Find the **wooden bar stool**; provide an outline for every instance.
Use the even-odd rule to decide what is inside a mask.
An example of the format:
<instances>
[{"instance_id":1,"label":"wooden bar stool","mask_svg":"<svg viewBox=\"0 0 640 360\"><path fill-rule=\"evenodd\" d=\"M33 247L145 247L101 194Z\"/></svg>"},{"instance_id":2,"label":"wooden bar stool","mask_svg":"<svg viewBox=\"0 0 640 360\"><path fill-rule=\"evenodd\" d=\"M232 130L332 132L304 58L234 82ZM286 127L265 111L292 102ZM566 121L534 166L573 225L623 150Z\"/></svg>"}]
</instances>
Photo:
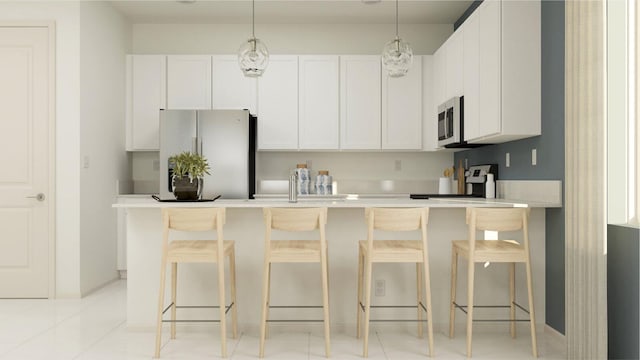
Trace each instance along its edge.
<instances>
[{"instance_id":1,"label":"wooden bar stool","mask_svg":"<svg viewBox=\"0 0 640 360\"><path fill-rule=\"evenodd\" d=\"M329 317L327 244L325 234L325 228L327 216L327 208L264 208L265 232L265 243L261 329L259 357L264 357L264 348L267 329L266 322L278 320L269 320L269 308L284 308L296 306L270 306L270 276L272 263L299 263L318 262L321 266L321 276L322 280L325 347L326 357L330 357L330 328ZM272 229L294 232L319 230L319 240L272 240Z\"/></svg>"},{"instance_id":2,"label":"wooden bar stool","mask_svg":"<svg viewBox=\"0 0 640 360\"><path fill-rule=\"evenodd\" d=\"M472 350L472 327L474 303L474 263L496 262L509 263L510 304L503 306L510 308L510 318L504 321L509 321L511 336L515 337L516 333L515 324L517 320L515 316L516 307L528 313L531 331L532 348L533 356L537 358L537 348L532 279L528 232L528 218L530 210L526 208L467 208L466 215L466 221L469 229L468 240L452 241L451 297L450 312L450 337L453 338L455 325L455 309L458 308L467 314L467 356L471 358ZM468 297L466 306L457 304L456 299L457 265L457 259L459 255L468 259ZM528 293L529 309L528 311L518 304L515 299L515 263L525 263ZM513 240L476 240L476 231L516 231L521 229L523 233L523 244Z\"/></svg>"},{"instance_id":3,"label":"wooden bar stool","mask_svg":"<svg viewBox=\"0 0 640 360\"><path fill-rule=\"evenodd\" d=\"M224 240L223 231L223 226L225 222L225 208L162 208L163 230L161 272L157 321L155 357L160 357L162 326L162 322L171 322L171 339L175 339L176 333L176 322L193 320L176 320L176 308L220 308L220 320L197 320L201 322L220 322L221 328L221 357L227 357L226 340L226 324L225 315L230 309L232 313L232 324L233 338L237 338L237 313L234 241ZM176 297L177 289L177 263L202 263L204 262L217 263L218 273L218 294L219 306L178 306ZM175 240L169 241L169 230L197 232L217 230L217 240ZM231 299L230 305L226 306L225 299L224 258L228 256L229 260ZM167 263L171 263L171 303L168 307L164 308L166 269ZM171 308L171 320L163 320L163 314Z\"/></svg>"},{"instance_id":4,"label":"wooden bar stool","mask_svg":"<svg viewBox=\"0 0 640 360\"><path fill-rule=\"evenodd\" d=\"M417 298L418 336L423 337L423 311L426 311L428 335L429 356L433 356L433 340L431 299L427 239L428 208L366 208L365 213L368 229L367 240L359 242L357 325L357 337L361 338L362 328L361 316L364 312L364 339L363 356L368 358L368 346L369 326L370 318L370 308L377 308L371 302L372 263L416 263L417 287ZM373 240L374 230L391 231L410 231L421 230L421 240ZM423 300L423 290L426 294L427 299ZM363 282L365 288L363 297Z\"/></svg>"}]
</instances>

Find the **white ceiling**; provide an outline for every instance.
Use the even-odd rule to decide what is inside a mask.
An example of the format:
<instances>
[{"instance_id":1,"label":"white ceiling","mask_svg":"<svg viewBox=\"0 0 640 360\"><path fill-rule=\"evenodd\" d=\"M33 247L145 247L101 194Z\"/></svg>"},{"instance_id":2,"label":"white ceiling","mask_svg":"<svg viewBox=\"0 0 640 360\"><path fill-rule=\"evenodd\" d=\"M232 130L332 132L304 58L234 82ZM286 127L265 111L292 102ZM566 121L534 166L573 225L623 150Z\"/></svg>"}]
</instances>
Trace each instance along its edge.
<instances>
[{"instance_id":1,"label":"white ceiling","mask_svg":"<svg viewBox=\"0 0 640 360\"><path fill-rule=\"evenodd\" d=\"M395 0L383 0L378 3L366 4L359 0L256 0L255 8L256 14L256 23L276 23L280 24L299 23L395 23ZM198 0L192 3L183 3L173 0L133 0L129 1L111 1L114 7L134 23L251 23L251 1L243 0ZM399 15L400 23L425 24L453 24L471 4L472 0L399 0Z\"/></svg>"}]
</instances>

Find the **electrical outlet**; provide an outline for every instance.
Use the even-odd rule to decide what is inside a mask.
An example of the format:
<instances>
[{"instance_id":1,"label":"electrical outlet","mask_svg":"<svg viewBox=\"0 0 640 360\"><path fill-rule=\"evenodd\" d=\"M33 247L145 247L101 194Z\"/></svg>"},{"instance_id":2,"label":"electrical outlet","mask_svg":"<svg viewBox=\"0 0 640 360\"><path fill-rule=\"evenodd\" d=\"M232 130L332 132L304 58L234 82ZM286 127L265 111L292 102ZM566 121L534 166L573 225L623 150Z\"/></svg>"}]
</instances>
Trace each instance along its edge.
<instances>
[{"instance_id":1,"label":"electrical outlet","mask_svg":"<svg viewBox=\"0 0 640 360\"><path fill-rule=\"evenodd\" d=\"M395 171L401 171L402 169L402 161L400 160L395 160L394 167Z\"/></svg>"},{"instance_id":2,"label":"electrical outlet","mask_svg":"<svg viewBox=\"0 0 640 360\"><path fill-rule=\"evenodd\" d=\"M510 167L510 153L506 153L505 165L507 168Z\"/></svg>"},{"instance_id":3,"label":"electrical outlet","mask_svg":"<svg viewBox=\"0 0 640 360\"><path fill-rule=\"evenodd\" d=\"M376 280L375 283L375 296L385 296L386 289L385 288L385 280Z\"/></svg>"},{"instance_id":4,"label":"electrical outlet","mask_svg":"<svg viewBox=\"0 0 640 360\"><path fill-rule=\"evenodd\" d=\"M532 166L538 165L537 164L537 151L534 147L531 152L531 162Z\"/></svg>"}]
</instances>

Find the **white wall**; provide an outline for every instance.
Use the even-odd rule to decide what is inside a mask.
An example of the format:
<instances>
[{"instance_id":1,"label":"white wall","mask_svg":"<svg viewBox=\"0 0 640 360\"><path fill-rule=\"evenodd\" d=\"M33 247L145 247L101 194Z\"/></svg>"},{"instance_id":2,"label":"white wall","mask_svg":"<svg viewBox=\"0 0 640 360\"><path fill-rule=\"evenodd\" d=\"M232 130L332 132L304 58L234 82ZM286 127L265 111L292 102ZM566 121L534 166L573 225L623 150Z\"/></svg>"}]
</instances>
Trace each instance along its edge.
<instances>
[{"instance_id":1,"label":"white wall","mask_svg":"<svg viewBox=\"0 0 640 360\"><path fill-rule=\"evenodd\" d=\"M259 24L256 29L256 36L264 41L272 54L380 54L385 43L393 39L395 35L395 28L393 24ZM133 24L133 52L137 54L179 54L183 53L204 54L235 54L242 42L246 41L250 34L251 29L250 24L206 24L196 25L174 24ZM412 44L414 54L431 55L446 39L453 31L453 24L406 24L401 27L401 37Z\"/></svg>"},{"instance_id":2,"label":"white wall","mask_svg":"<svg viewBox=\"0 0 640 360\"><path fill-rule=\"evenodd\" d=\"M55 54L56 68L55 72L56 80L56 122L55 126L56 136L56 220L56 249L50 249L56 252L56 297L80 297L79 277L80 247L80 194L78 190L80 182L79 171L80 104L79 41L79 2L38 2L10 1L0 3L0 21L54 21L56 25L56 37Z\"/></svg>"},{"instance_id":3,"label":"white wall","mask_svg":"<svg viewBox=\"0 0 640 360\"><path fill-rule=\"evenodd\" d=\"M124 126L125 108L125 54L130 51L130 27L122 16L107 3L101 2L80 2L80 82L81 86L80 123L80 157L82 167L80 173L80 290L83 295L117 278L116 263L116 243L117 231L116 212L111 208L116 196L116 181L131 178L125 147L125 130Z\"/></svg>"}]
</instances>

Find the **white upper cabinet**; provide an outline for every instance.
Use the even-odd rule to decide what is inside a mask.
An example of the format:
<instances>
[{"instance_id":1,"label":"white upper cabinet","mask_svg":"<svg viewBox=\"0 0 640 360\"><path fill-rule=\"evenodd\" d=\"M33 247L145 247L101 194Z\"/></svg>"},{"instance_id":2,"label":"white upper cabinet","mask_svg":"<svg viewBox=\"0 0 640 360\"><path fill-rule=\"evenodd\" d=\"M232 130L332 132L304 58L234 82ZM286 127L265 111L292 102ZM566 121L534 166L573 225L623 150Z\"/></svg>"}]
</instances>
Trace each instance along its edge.
<instances>
[{"instance_id":1,"label":"white upper cabinet","mask_svg":"<svg viewBox=\"0 0 640 360\"><path fill-rule=\"evenodd\" d=\"M463 135L465 139L474 138L478 137L480 94L479 82L480 76L480 70L479 57L480 53L479 46L479 17L477 11L465 20L463 31L464 56L463 65L463 75L464 79L463 83L464 103L464 131Z\"/></svg>"},{"instance_id":2,"label":"white upper cabinet","mask_svg":"<svg viewBox=\"0 0 640 360\"><path fill-rule=\"evenodd\" d=\"M168 109L211 109L212 90L211 56L189 55L169 55L167 62L167 105Z\"/></svg>"},{"instance_id":3,"label":"white upper cabinet","mask_svg":"<svg viewBox=\"0 0 640 360\"><path fill-rule=\"evenodd\" d=\"M422 56L414 56L412 67L405 76L395 78L389 77L386 71L382 70L382 149L403 150L422 150L422 107L423 103L422 92L423 75L422 70Z\"/></svg>"},{"instance_id":4,"label":"white upper cabinet","mask_svg":"<svg viewBox=\"0 0 640 360\"><path fill-rule=\"evenodd\" d=\"M334 150L339 149L339 56L299 56L299 149L304 150L311 149Z\"/></svg>"},{"instance_id":5,"label":"white upper cabinet","mask_svg":"<svg viewBox=\"0 0 640 360\"><path fill-rule=\"evenodd\" d=\"M265 150L298 149L298 56L274 55L270 57L268 66L264 73L258 80L258 148Z\"/></svg>"},{"instance_id":6,"label":"white upper cabinet","mask_svg":"<svg viewBox=\"0 0 640 360\"><path fill-rule=\"evenodd\" d=\"M257 114L257 78L245 77L239 67L236 55L214 55L212 59L212 109L247 109L253 114Z\"/></svg>"},{"instance_id":7,"label":"white upper cabinet","mask_svg":"<svg viewBox=\"0 0 640 360\"><path fill-rule=\"evenodd\" d=\"M160 55L127 55L127 62L127 131L126 147L128 151L139 150L159 150L159 110L166 108L166 56Z\"/></svg>"},{"instance_id":8,"label":"white upper cabinet","mask_svg":"<svg viewBox=\"0 0 640 360\"><path fill-rule=\"evenodd\" d=\"M434 73L435 65L434 66L435 56L429 55L425 56L422 56L422 72L423 76L422 83L422 105L423 103L422 116L423 120L422 125L422 150L427 151L434 151L437 147L437 140L438 136L437 131L437 106L439 103L435 98L434 92L435 84L434 85L436 74Z\"/></svg>"},{"instance_id":9,"label":"white upper cabinet","mask_svg":"<svg viewBox=\"0 0 640 360\"><path fill-rule=\"evenodd\" d=\"M472 143L499 143L534 136L541 134L541 50L540 29L541 9L539 0L508 1L486 0L476 9L474 16L468 18L464 31L472 33L469 38L477 36L477 49L471 45L465 45L465 139ZM477 73L473 73L476 68L472 61L477 61ZM471 79L467 79L467 73L471 74Z\"/></svg>"},{"instance_id":10,"label":"white upper cabinet","mask_svg":"<svg viewBox=\"0 0 640 360\"><path fill-rule=\"evenodd\" d=\"M340 120L341 125L340 144L341 149L359 150L380 149L381 143L381 60L379 55L364 55L360 56L340 56Z\"/></svg>"},{"instance_id":11,"label":"white upper cabinet","mask_svg":"<svg viewBox=\"0 0 640 360\"><path fill-rule=\"evenodd\" d=\"M445 101L453 97L463 96L463 62L464 58L463 47L463 37L460 31L455 31L447 41L447 45L445 55L445 65L446 69L445 74Z\"/></svg>"},{"instance_id":12,"label":"white upper cabinet","mask_svg":"<svg viewBox=\"0 0 640 360\"><path fill-rule=\"evenodd\" d=\"M445 43L433 54L433 80L432 85L433 97L435 104L435 111L440 104L444 103L447 99L446 89L445 82L446 64L446 60L445 56L447 43Z\"/></svg>"}]
</instances>

